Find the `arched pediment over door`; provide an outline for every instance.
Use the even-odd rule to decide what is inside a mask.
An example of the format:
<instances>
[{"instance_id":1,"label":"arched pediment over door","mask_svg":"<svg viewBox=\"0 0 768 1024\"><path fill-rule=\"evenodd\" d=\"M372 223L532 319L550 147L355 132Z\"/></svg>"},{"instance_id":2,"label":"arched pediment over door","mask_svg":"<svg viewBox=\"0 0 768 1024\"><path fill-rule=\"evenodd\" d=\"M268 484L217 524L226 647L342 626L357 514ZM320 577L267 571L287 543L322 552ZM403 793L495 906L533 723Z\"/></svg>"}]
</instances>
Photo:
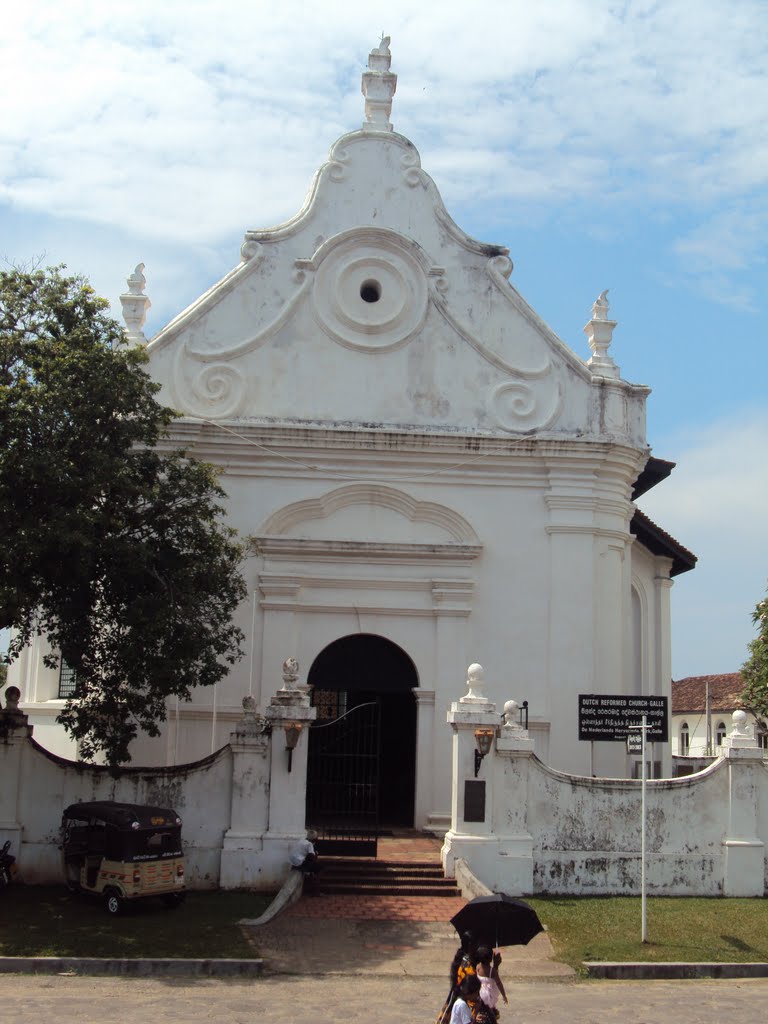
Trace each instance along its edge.
<instances>
[{"instance_id":1,"label":"arched pediment over door","mask_svg":"<svg viewBox=\"0 0 768 1024\"><path fill-rule=\"evenodd\" d=\"M289 504L270 517L264 525L259 539L278 536L335 539L341 541L451 544L477 546L479 541L475 531L463 516L445 505L416 499L401 490L378 484L353 484L336 489L320 496Z\"/></svg>"},{"instance_id":2,"label":"arched pediment over door","mask_svg":"<svg viewBox=\"0 0 768 1024\"><path fill-rule=\"evenodd\" d=\"M350 609L383 614L399 611L405 614L430 614L434 604L449 600L452 590L460 601L470 596L475 584L473 564L483 550L476 532L463 516L443 504L418 500L398 489L374 484L356 484L336 489L323 495L289 504L272 515L253 539L254 551L264 560L259 579L263 608L275 608L273 597L311 611L315 604L347 605ZM366 570L352 569L365 564ZM341 590L349 592L345 600Z\"/></svg>"}]
</instances>

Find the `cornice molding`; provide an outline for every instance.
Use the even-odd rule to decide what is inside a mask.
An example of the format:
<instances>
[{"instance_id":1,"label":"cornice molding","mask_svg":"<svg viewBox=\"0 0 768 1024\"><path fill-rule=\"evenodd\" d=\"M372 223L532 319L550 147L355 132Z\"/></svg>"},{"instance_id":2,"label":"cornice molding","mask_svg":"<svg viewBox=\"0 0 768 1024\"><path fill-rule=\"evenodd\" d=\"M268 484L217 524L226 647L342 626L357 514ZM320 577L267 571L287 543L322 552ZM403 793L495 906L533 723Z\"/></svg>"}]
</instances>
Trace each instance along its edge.
<instances>
[{"instance_id":1,"label":"cornice molding","mask_svg":"<svg viewBox=\"0 0 768 1024\"><path fill-rule=\"evenodd\" d=\"M310 539L260 535L251 539L252 553L268 558L328 561L357 561L375 563L422 564L471 563L482 554L482 545L453 543L439 544Z\"/></svg>"},{"instance_id":2,"label":"cornice molding","mask_svg":"<svg viewBox=\"0 0 768 1024\"><path fill-rule=\"evenodd\" d=\"M467 617L471 612L475 586L473 579L442 579L429 576L425 578L383 579L312 575L287 575L265 572L258 576L259 605L263 611L281 611L352 615L373 615L419 617ZM329 600L328 591L344 591L344 597ZM386 603L381 599L375 603L369 599L386 595L391 599Z\"/></svg>"},{"instance_id":3,"label":"cornice molding","mask_svg":"<svg viewBox=\"0 0 768 1024\"><path fill-rule=\"evenodd\" d=\"M545 468L556 471L584 459L594 459L596 468L604 464L607 459L636 462L647 457L647 450L607 437L576 438L554 434L515 437L505 433L494 434L441 430L429 431L406 426L331 424L312 422L273 422L262 420L208 420L196 417L181 417L171 425L166 445L170 447L200 448L204 450L228 455L257 447L262 458L283 448L290 449L292 459L307 457L314 451L363 451L368 455L416 454L422 457L426 453L451 457L471 455L495 456L501 459L542 459Z\"/></svg>"}]
</instances>

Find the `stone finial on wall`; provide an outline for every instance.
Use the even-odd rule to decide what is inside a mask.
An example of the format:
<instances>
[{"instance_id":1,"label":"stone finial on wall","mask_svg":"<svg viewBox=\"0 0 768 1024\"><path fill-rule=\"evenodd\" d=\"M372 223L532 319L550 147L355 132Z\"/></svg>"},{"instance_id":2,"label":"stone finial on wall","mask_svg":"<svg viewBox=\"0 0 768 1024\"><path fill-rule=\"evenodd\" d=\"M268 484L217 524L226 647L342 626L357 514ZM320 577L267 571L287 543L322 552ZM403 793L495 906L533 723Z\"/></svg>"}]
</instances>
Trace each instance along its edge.
<instances>
[{"instance_id":1,"label":"stone finial on wall","mask_svg":"<svg viewBox=\"0 0 768 1024\"><path fill-rule=\"evenodd\" d=\"M460 704L468 704L489 705L489 701L484 691L485 684L484 669L479 663L472 663L467 670L467 683L468 692L459 701Z\"/></svg>"},{"instance_id":2,"label":"stone finial on wall","mask_svg":"<svg viewBox=\"0 0 768 1024\"><path fill-rule=\"evenodd\" d=\"M267 735L271 732L271 725L267 720L258 714L256 701L250 694L242 699L243 716L233 735L239 739L244 736L249 737Z\"/></svg>"},{"instance_id":3,"label":"stone finial on wall","mask_svg":"<svg viewBox=\"0 0 768 1024\"><path fill-rule=\"evenodd\" d=\"M19 702L21 698L21 691L14 685L10 685L4 690L5 706L0 703L0 737L6 736L9 729L14 729L27 726L28 718L19 708ZM32 728L28 727L31 736Z\"/></svg>"},{"instance_id":4,"label":"stone finial on wall","mask_svg":"<svg viewBox=\"0 0 768 1024\"><path fill-rule=\"evenodd\" d=\"M750 736L747 726L747 715L745 711L741 710L736 710L732 715L732 730L730 735L733 737L745 737Z\"/></svg>"},{"instance_id":5,"label":"stone finial on wall","mask_svg":"<svg viewBox=\"0 0 768 1024\"><path fill-rule=\"evenodd\" d=\"M721 747L724 751L738 749L753 748L760 749L753 731L748 724L748 715L744 710L738 709L732 713L732 730L724 737Z\"/></svg>"},{"instance_id":6,"label":"stone finial on wall","mask_svg":"<svg viewBox=\"0 0 768 1024\"><path fill-rule=\"evenodd\" d=\"M17 713L21 693L18 687L11 685L6 688L5 693L5 711L12 713Z\"/></svg>"},{"instance_id":7,"label":"stone finial on wall","mask_svg":"<svg viewBox=\"0 0 768 1024\"><path fill-rule=\"evenodd\" d=\"M299 664L296 658L290 657L284 661L282 668L283 690L295 690L299 689L298 683L299 673Z\"/></svg>"},{"instance_id":8,"label":"stone finial on wall","mask_svg":"<svg viewBox=\"0 0 768 1024\"><path fill-rule=\"evenodd\" d=\"M592 353L592 357L586 363L595 375L606 377L616 378L620 377L620 369L608 353L612 340L613 331L617 325L616 321L609 319L609 303L607 298L608 290L606 289L598 296L592 307L592 319L584 326L584 332L587 336Z\"/></svg>"},{"instance_id":9,"label":"stone finial on wall","mask_svg":"<svg viewBox=\"0 0 768 1024\"><path fill-rule=\"evenodd\" d=\"M509 729L522 730L518 720L519 706L517 701L513 700L509 700L504 704L503 721L503 725L505 729Z\"/></svg>"},{"instance_id":10,"label":"stone finial on wall","mask_svg":"<svg viewBox=\"0 0 768 1024\"><path fill-rule=\"evenodd\" d=\"M271 701L271 706L304 706L309 707L310 703L309 693L311 688L306 685L302 685L299 680L300 674L299 662L293 657L289 657L282 664L282 685ZM268 709L266 717L271 718L271 713Z\"/></svg>"},{"instance_id":11,"label":"stone finial on wall","mask_svg":"<svg viewBox=\"0 0 768 1024\"><path fill-rule=\"evenodd\" d=\"M146 339L143 330L148 310L151 306L151 301L144 293L146 282L143 272L144 264L140 262L127 280L128 291L120 295L120 299L122 306L123 318L126 325L126 333L129 340L139 343L145 343Z\"/></svg>"},{"instance_id":12,"label":"stone finial on wall","mask_svg":"<svg viewBox=\"0 0 768 1024\"><path fill-rule=\"evenodd\" d=\"M380 43L369 54L367 70L362 75L361 90L365 98L365 120L362 126L365 131L392 131L393 127L389 119L391 114L392 100L396 90L397 75L390 71L391 61L391 53L389 48L390 36L382 36Z\"/></svg>"}]
</instances>

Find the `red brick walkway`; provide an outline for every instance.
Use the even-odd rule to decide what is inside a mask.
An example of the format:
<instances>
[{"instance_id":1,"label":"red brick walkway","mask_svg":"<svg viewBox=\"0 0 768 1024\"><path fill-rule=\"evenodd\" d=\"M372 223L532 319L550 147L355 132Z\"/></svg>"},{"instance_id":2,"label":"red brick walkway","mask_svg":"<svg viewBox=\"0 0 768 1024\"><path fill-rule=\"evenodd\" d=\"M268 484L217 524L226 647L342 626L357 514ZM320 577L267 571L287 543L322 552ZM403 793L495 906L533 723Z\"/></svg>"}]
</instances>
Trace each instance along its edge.
<instances>
[{"instance_id":1,"label":"red brick walkway","mask_svg":"<svg viewBox=\"0 0 768 1024\"><path fill-rule=\"evenodd\" d=\"M285 912L285 916L306 917L325 919L345 919L395 921L446 922L465 905L466 901L460 897L350 896L333 895L305 896ZM408 862L412 863L430 861L440 864L441 840L417 833L379 839L377 860Z\"/></svg>"}]
</instances>

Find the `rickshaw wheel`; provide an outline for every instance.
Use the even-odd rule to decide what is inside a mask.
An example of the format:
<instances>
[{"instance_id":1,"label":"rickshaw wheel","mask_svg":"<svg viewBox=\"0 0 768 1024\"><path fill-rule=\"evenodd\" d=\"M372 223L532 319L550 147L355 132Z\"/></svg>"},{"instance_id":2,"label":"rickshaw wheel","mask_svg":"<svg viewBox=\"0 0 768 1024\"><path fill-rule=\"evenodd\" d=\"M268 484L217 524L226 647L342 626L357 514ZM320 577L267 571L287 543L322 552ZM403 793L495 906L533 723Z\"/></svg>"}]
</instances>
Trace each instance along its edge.
<instances>
[{"instance_id":1,"label":"rickshaw wheel","mask_svg":"<svg viewBox=\"0 0 768 1024\"><path fill-rule=\"evenodd\" d=\"M110 889L104 893L105 903L105 908L109 914L115 916L121 914L124 910L125 902L116 890Z\"/></svg>"}]
</instances>

